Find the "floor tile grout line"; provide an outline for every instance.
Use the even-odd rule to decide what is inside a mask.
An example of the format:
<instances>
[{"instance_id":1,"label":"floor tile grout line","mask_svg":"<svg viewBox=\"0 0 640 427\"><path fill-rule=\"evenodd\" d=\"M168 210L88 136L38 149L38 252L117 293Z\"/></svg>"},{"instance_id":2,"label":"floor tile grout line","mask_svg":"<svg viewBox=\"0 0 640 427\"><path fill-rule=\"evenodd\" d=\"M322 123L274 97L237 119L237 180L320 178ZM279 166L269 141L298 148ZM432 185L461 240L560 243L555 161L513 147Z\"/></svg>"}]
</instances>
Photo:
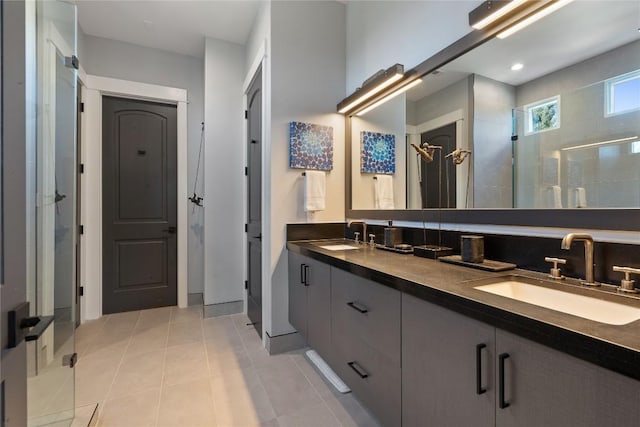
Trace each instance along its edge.
<instances>
[{"instance_id":1,"label":"floor tile grout line","mask_svg":"<svg viewBox=\"0 0 640 427\"><path fill-rule=\"evenodd\" d=\"M335 412L329 404L323 395L319 392L317 388L301 368L299 363L293 357L294 363L299 369L307 380L311 385L319 396L325 405L333 415L336 421L338 426L344 427L344 424L340 420ZM333 392L330 388L329 390L333 396ZM305 359L304 353L301 356ZM311 365L311 369L315 369L312 367ZM328 384L327 387L331 387Z\"/></svg>"},{"instance_id":2,"label":"floor tile grout line","mask_svg":"<svg viewBox=\"0 0 640 427\"><path fill-rule=\"evenodd\" d=\"M121 356L117 367L108 390L107 391L102 402L102 407L98 402L98 412L97 427L99 427L102 423L101 419L105 404L109 399L113 386L122 366L125 356L130 344L133 337L133 332L139 320L140 316L140 312L138 310L138 315L134 326L131 330L128 338L127 343ZM105 327L108 322L109 318L105 323Z\"/></svg>"},{"instance_id":3,"label":"floor tile grout line","mask_svg":"<svg viewBox=\"0 0 640 427\"><path fill-rule=\"evenodd\" d=\"M164 384L166 372L165 373L166 367L166 363L168 344L170 331L171 319L173 308L171 310L169 321L167 324L167 334L165 340L165 344L163 348L164 353L163 357L162 374L158 398L158 402L155 415L154 426L158 427L159 421L160 408L162 401L162 397L164 388Z\"/></svg>"}]
</instances>

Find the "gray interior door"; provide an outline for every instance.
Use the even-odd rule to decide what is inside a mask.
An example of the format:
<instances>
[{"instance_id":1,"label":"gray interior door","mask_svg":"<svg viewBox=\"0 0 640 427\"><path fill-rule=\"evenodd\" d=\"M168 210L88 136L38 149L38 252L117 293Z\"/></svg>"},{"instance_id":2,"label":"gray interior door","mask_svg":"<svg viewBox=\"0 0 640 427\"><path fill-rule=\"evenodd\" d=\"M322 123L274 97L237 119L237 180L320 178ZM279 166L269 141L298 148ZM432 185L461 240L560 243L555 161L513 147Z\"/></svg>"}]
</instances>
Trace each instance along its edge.
<instances>
[{"instance_id":1,"label":"gray interior door","mask_svg":"<svg viewBox=\"0 0 640 427\"><path fill-rule=\"evenodd\" d=\"M445 159L444 156L456 149L456 127L455 122L447 125L421 134L421 144L427 142L431 145L442 146L442 150L436 150L433 161L429 162L421 161L421 175L422 179L421 183L422 205L423 208L456 208L456 171L450 159Z\"/></svg>"},{"instance_id":2,"label":"gray interior door","mask_svg":"<svg viewBox=\"0 0 640 427\"><path fill-rule=\"evenodd\" d=\"M261 171L262 97L262 80L261 75L262 71L260 66L255 75L247 93L248 106L247 115L247 130L248 174L247 178L248 188L247 237L248 259L248 284L247 288L248 308L248 316L260 336L262 336L262 291L261 268L262 246L262 230L261 209L262 205L261 180Z\"/></svg>"},{"instance_id":3,"label":"gray interior door","mask_svg":"<svg viewBox=\"0 0 640 427\"><path fill-rule=\"evenodd\" d=\"M177 132L177 114L175 106L142 101L108 97L103 97L103 313L110 313L173 305L177 303L177 224L176 191L177 169L176 154Z\"/></svg>"},{"instance_id":4,"label":"gray interior door","mask_svg":"<svg viewBox=\"0 0 640 427\"><path fill-rule=\"evenodd\" d=\"M2 21L0 27L0 90L1 168L1 215L0 240L1 246L0 261L1 345L0 372L0 426L23 426L27 424L27 370L26 343L23 339L15 348L8 348L9 328L8 321L8 312L27 300L26 291L26 200L25 113L25 2L0 2L0 16Z\"/></svg>"}]
</instances>

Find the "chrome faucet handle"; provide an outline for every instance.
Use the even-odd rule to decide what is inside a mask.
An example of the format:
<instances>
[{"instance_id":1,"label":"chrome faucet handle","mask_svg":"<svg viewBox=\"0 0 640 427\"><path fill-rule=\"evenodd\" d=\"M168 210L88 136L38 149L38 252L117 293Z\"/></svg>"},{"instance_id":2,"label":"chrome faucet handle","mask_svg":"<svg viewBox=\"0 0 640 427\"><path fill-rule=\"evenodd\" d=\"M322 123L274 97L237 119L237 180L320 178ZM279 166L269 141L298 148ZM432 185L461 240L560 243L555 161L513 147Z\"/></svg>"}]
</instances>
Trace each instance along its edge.
<instances>
[{"instance_id":1,"label":"chrome faucet handle","mask_svg":"<svg viewBox=\"0 0 640 427\"><path fill-rule=\"evenodd\" d=\"M355 239L355 243L357 244L361 243L359 241L360 232L354 232Z\"/></svg>"},{"instance_id":2,"label":"chrome faucet handle","mask_svg":"<svg viewBox=\"0 0 640 427\"><path fill-rule=\"evenodd\" d=\"M553 263L553 268L550 269L550 274L547 276L556 280L561 280L566 278L561 274L561 270L558 268L558 264L566 264L567 260L566 259L551 257L546 257L544 258L545 262Z\"/></svg>"},{"instance_id":3,"label":"chrome faucet handle","mask_svg":"<svg viewBox=\"0 0 640 427\"><path fill-rule=\"evenodd\" d=\"M613 266L613 271L625 273L625 278L621 280L621 284L617 291L624 293L639 293L640 291L635 288L635 280L630 280L630 274L635 274L640 275L640 269L638 268L627 267Z\"/></svg>"},{"instance_id":4,"label":"chrome faucet handle","mask_svg":"<svg viewBox=\"0 0 640 427\"><path fill-rule=\"evenodd\" d=\"M370 246L375 247L375 234L369 234L370 241L369 242Z\"/></svg>"}]
</instances>

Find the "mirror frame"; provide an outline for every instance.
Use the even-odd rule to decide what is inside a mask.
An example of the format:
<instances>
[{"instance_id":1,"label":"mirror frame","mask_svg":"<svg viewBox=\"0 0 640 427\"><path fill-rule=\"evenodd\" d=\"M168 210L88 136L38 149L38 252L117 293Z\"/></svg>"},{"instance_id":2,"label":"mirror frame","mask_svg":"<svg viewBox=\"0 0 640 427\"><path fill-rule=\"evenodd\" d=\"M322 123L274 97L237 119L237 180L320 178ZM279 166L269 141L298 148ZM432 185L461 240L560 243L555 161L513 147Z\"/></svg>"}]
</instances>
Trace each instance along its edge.
<instances>
[{"instance_id":1,"label":"mirror frame","mask_svg":"<svg viewBox=\"0 0 640 427\"><path fill-rule=\"evenodd\" d=\"M487 209L483 208L473 209L371 210L352 210L352 135L351 118L355 113L388 95L390 91L386 91L345 115L345 215L347 219L357 219L384 220L465 224L574 228L625 231L640 231L640 208L549 209ZM425 76L493 38L521 16L516 16L511 19L488 29L472 31L408 71L407 75Z\"/></svg>"}]
</instances>

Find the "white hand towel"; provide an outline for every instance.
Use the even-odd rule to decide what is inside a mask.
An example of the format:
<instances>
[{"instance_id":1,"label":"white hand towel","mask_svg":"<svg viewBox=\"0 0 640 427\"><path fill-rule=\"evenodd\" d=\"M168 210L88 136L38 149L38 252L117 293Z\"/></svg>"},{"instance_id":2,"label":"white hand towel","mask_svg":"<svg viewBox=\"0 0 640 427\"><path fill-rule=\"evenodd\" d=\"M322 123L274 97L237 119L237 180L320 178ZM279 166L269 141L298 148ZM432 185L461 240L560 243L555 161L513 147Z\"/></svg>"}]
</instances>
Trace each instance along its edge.
<instances>
[{"instance_id":1,"label":"white hand towel","mask_svg":"<svg viewBox=\"0 0 640 427\"><path fill-rule=\"evenodd\" d=\"M562 195L562 191L560 186L554 185L556 186L549 186L543 189L543 193L544 207L547 208L562 208L562 201L561 199Z\"/></svg>"},{"instance_id":2,"label":"white hand towel","mask_svg":"<svg viewBox=\"0 0 640 427\"><path fill-rule=\"evenodd\" d=\"M575 205L576 208L585 208L587 207L586 198L586 191L584 187L578 187L574 189Z\"/></svg>"},{"instance_id":3,"label":"white hand towel","mask_svg":"<svg viewBox=\"0 0 640 427\"><path fill-rule=\"evenodd\" d=\"M305 173L304 202L305 211L310 212L323 210L325 209L326 187L326 175L324 171L307 170Z\"/></svg>"},{"instance_id":4,"label":"white hand towel","mask_svg":"<svg viewBox=\"0 0 640 427\"><path fill-rule=\"evenodd\" d=\"M374 180L375 206L376 209L394 209L393 177L394 176L388 175L377 175Z\"/></svg>"}]
</instances>

